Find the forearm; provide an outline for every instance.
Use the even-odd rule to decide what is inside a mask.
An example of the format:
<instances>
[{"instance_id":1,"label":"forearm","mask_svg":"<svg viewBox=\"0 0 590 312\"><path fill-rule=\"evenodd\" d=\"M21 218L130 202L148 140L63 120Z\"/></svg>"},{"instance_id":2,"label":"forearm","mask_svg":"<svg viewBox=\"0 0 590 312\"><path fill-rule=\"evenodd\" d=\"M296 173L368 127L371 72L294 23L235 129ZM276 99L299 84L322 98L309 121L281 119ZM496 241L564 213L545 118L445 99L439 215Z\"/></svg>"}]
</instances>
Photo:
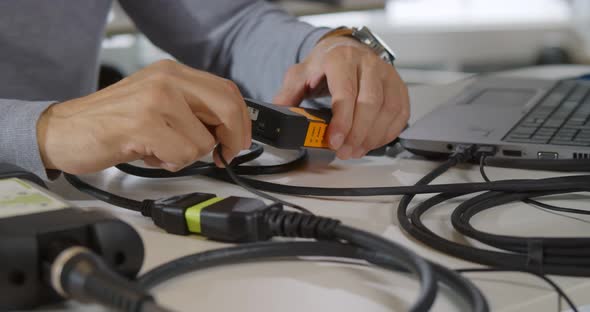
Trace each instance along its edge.
<instances>
[{"instance_id":1,"label":"forearm","mask_svg":"<svg viewBox=\"0 0 590 312\"><path fill-rule=\"evenodd\" d=\"M54 102L48 101L24 101L8 99L0 99L0 140L0 162L11 163L30 171L43 178L48 179L46 171L41 158L37 141L37 122L40 115Z\"/></svg>"},{"instance_id":2,"label":"forearm","mask_svg":"<svg viewBox=\"0 0 590 312\"><path fill-rule=\"evenodd\" d=\"M279 89L286 70L292 65L303 59L319 39L327 30L315 28L292 17L277 7L264 1L252 0L204 0L182 1L148 0L142 1L120 0L121 4L144 33L157 45L172 54L182 62L196 68L203 69L233 80L239 85L245 95L269 101Z\"/></svg>"}]
</instances>

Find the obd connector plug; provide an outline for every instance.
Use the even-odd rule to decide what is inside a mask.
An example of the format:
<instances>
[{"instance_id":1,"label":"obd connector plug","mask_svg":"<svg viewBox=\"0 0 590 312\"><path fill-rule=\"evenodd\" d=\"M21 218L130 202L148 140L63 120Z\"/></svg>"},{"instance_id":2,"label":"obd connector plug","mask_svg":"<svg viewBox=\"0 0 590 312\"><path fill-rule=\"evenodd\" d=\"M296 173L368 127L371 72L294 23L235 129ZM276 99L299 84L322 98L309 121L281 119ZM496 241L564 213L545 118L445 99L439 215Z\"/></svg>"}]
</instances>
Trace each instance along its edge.
<instances>
[{"instance_id":1,"label":"obd connector plug","mask_svg":"<svg viewBox=\"0 0 590 312\"><path fill-rule=\"evenodd\" d=\"M151 200L143 201L141 212L144 216L151 217L156 225L169 233L181 235L197 234L216 241L233 242L249 242L266 240L270 238L270 234L264 223L264 215L270 211L281 211L283 207L279 204L266 205L263 201L254 198L236 197L221 198L212 194L202 193L191 193L157 200Z\"/></svg>"}]
</instances>

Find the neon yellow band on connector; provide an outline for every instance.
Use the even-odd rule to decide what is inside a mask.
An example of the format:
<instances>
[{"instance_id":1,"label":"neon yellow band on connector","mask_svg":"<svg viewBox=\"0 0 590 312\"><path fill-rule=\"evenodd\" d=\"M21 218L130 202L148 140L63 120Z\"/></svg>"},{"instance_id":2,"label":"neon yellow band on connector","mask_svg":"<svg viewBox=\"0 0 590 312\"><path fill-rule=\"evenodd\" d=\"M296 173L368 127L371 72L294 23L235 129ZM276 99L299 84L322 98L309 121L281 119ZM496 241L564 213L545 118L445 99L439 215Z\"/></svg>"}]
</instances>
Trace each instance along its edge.
<instances>
[{"instance_id":1,"label":"neon yellow band on connector","mask_svg":"<svg viewBox=\"0 0 590 312\"><path fill-rule=\"evenodd\" d=\"M185 211L185 219L187 223L188 228L191 233L201 233L201 220L200 216L202 209L203 209L211 205L223 200L224 199L219 197L215 197L210 199L193 206L189 208Z\"/></svg>"}]
</instances>

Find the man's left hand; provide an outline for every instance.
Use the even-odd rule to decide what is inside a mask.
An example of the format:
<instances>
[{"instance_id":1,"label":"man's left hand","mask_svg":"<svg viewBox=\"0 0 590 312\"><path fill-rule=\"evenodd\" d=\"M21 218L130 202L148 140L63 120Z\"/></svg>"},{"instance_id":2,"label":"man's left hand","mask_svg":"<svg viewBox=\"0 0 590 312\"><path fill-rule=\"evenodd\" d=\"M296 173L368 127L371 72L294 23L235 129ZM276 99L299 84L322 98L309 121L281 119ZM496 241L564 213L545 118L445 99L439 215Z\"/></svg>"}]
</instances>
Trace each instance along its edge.
<instances>
[{"instance_id":1,"label":"man's left hand","mask_svg":"<svg viewBox=\"0 0 590 312\"><path fill-rule=\"evenodd\" d=\"M328 129L329 148L336 151L337 157L341 159L358 158L363 157L369 151L391 142L399 135L406 125L410 114L407 88L394 67L382 60L376 53L352 38L341 36L326 38L320 41L311 53L302 63L292 66L286 74L282 88L273 100L277 105L297 106L305 99L331 94L333 117Z\"/></svg>"}]
</instances>

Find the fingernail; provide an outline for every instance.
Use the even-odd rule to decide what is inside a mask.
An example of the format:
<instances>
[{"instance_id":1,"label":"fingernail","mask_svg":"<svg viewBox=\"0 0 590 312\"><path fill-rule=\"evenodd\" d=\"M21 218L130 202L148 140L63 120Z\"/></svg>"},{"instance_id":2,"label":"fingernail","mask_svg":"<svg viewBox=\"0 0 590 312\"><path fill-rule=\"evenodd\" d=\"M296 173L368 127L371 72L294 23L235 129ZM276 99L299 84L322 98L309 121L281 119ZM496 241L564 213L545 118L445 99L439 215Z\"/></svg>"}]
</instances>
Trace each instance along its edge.
<instances>
[{"instance_id":1,"label":"fingernail","mask_svg":"<svg viewBox=\"0 0 590 312\"><path fill-rule=\"evenodd\" d=\"M336 150L340 149L340 148L343 143L344 139L344 135L340 133L336 133L330 137L330 144L332 149Z\"/></svg>"},{"instance_id":2,"label":"fingernail","mask_svg":"<svg viewBox=\"0 0 590 312\"><path fill-rule=\"evenodd\" d=\"M352 147L349 145L345 145L341 147L338 152L340 158L344 160L350 159L352 152Z\"/></svg>"},{"instance_id":3,"label":"fingernail","mask_svg":"<svg viewBox=\"0 0 590 312\"><path fill-rule=\"evenodd\" d=\"M365 152L363 148L360 148L356 149L352 155L352 157L358 159L364 156Z\"/></svg>"},{"instance_id":4,"label":"fingernail","mask_svg":"<svg viewBox=\"0 0 590 312\"><path fill-rule=\"evenodd\" d=\"M165 168L164 169L174 172L175 172L179 170L179 166L173 163L164 163L161 165Z\"/></svg>"}]
</instances>

